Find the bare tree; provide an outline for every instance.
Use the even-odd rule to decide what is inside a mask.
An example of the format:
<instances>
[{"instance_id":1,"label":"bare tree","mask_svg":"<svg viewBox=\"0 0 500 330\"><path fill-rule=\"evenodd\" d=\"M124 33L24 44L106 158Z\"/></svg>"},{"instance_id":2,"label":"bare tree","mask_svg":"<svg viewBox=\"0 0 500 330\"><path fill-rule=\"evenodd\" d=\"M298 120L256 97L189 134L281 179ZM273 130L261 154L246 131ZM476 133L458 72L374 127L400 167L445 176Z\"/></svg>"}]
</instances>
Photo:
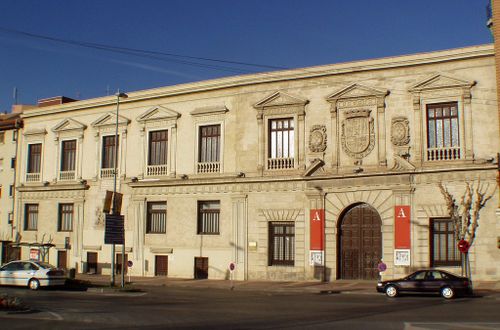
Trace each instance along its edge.
<instances>
[{"instance_id":1,"label":"bare tree","mask_svg":"<svg viewBox=\"0 0 500 330\"><path fill-rule=\"evenodd\" d=\"M453 222L454 228L454 232L457 243L463 240L470 246L474 243L478 226L479 214L480 210L484 207L487 202L493 195L493 193L486 197L486 194L489 189L489 184L484 185L478 179L477 184L466 182L466 187L464 192L459 200L458 204L453 196L440 181L439 186L440 190L445 199L447 205L448 213ZM467 251L462 259L462 274L464 274L470 278L471 274Z\"/></svg>"}]
</instances>

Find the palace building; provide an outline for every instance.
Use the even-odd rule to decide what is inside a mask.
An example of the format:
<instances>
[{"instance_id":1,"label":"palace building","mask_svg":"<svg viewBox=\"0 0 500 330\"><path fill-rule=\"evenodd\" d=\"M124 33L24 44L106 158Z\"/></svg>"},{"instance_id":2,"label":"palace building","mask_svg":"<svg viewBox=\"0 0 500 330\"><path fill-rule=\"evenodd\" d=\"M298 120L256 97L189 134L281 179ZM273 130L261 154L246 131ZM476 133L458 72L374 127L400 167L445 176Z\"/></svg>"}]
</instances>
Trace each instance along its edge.
<instances>
[{"instance_id":1,"label":"palace building","mask_svg":"<svg viewBox=\"0 0 500 330\"><path fill-rule=\"evenodd\" d=\"M105 244L105 223L104 202L107 192L115 189L123 195L121 203L125 234L125 257L134 264L127 270L131 275L221 279L229 278L228 264L235 263L234 278L240 280L308 280L375 279L380 275L377 266L382 260L388 268L381 275L386 278L398 277L420 267L443 267L460 274L461 258L444 190L463 208L468 199L463 197L468 185L474 199L482 193L482 203L470 204L477 229L469 254L474 279L500 280L500 249L496 246L500 230L500 211L496 196L499 137L494 51L492 44L436 52L230 77L127 93L129 97L111 96L79 101L62 98L51 99L23 112L24 127L19 134L14 218L5 232L12 232L10 245L19 249L22 258L36 257L81 272L110 274L112 257L120 269L122 246L117 244L114 257L110 244Z\"/></svg>"}]
</instances>

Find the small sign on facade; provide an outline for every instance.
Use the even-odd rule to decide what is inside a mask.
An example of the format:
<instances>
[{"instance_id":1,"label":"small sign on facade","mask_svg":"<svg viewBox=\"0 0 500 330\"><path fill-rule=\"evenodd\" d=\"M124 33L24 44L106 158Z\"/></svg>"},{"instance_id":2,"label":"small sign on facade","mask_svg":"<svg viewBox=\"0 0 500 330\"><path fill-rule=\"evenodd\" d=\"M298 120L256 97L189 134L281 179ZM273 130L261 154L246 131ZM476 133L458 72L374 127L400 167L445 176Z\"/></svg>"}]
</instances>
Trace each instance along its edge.
<instances>
[{"instance_id":1,"label":"small sign on facade","mask_svg":"<svg viewBox=\"0 0 500 330\"><path fill-rule=\"evenodd\" d=\"M39 256L40 252L39 249L30 249L30 259L33 260L39 260Z\"/></svg>"},{"instance_id":2,"label":"small sign on facade","mask_svg":"<svg viewBox=\"0 0 500 330\"><path fill-rule=\"evenodd\" d=\"M310 251L310 265L313 266L323 266L324 262L324 256L323 251L313 250L315 251Z\"/></svg>"},{"instance_id":3,"label":"small sign on facade","mask_svg":"<svg viewBox=\"0 0 500 330\"><path fill-rule=\"evenodd\" d=\"M410 250L408 249L395 249L394 252L394 265L397 266L410 266Z\"/></svg>"}]
</instances>

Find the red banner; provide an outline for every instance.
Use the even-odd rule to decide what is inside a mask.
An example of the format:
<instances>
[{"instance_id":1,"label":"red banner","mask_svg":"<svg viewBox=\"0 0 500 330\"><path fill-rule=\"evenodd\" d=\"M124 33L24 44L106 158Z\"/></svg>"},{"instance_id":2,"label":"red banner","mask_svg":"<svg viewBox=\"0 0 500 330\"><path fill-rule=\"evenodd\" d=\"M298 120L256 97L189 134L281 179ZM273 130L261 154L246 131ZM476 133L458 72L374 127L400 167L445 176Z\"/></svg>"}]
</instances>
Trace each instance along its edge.
<instances>
[{"instance_id":1,"label":"red banner","mask_svg":"<svg viewBox=\"0 0 500 330\"><path fill-rule=\"evenodd\" d=\"M324 250L324 244L323 240L324 236L324 209L311 209L310 212L310 250Z\"/></svg>"},{"instance_id":2,"label":"red banner","mask_svg":"<svg viewBox=\"0 0 500 330\"><path fill-rule=\"evenodd\" d=\"M395 249L411 249L411 244L410 227L411 211L410 206L404 205L396 205L395 208Z\"/></svg>"}]
</instances>

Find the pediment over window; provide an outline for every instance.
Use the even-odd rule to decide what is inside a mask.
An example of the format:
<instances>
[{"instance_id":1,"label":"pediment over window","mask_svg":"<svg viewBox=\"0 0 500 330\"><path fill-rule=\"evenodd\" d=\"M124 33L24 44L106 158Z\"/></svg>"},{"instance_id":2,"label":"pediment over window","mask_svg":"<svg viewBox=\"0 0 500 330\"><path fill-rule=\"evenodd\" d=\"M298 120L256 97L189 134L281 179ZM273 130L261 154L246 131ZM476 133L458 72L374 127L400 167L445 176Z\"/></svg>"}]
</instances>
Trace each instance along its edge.
<instances>
[{"instance_id":1,"label":"pediment over window","mask_svg":"<svg viewBox=\"0 0 500 330\"><path fill-rule=\"evenodd\" d=\"M473 81L468 81L440 74L435 74L434 76L428 77L409 88L409 92L419 92L429 90L441 89L446 88L465 88L469 89L477 82Z\"/></svg>"},{"instance_id":2,"label":"pediment over window","mask_svg":"<svg viewBox=\"0 0 500 330\"><path fill-rule=\"evenodd\" d=\"M111 112L102 116L91 124L92 126L96 128L114 125L116 125L116 114ZM123 125L127 125L131 122L130 121L129 119L120 115L118 115L118 124L119 126Z\"/></svg>"},{"instance_id":3,"label":"pediment over window","mask_svg":"<svg viewBox=\"0 0 500 330\"><path fill-rule=\"evenodd\" d=\"M309 101L298 97L292 96L283 92L278 91L257 102L253 107L257 109L262 109L266 107L283 106L295 106L299 105L304 107Z\"/></svg>"},{"instance_id":4,"label":"pediment over window","mask_svg":"<svg viewBox=\"0 0 500 330\"><path fill-rule=\"evenodd\" d=\"M326 100L330 102L335 101L340 99L361 98L371 98L375 97L378 98L382 98L389 94L388 90L378 89L366 86L360 84L354 83L337 91L326 98Z\"/></svg>"},{"instance_id":5,"label":"pediment over window","mask_svg":"<svg viewBox=\"0 0 500 330\"><path fill-rule=\"evenodd\" d=\"M26 136L39 136L47 134L47 131L43 128L37 128L33 129L27 130L22 133Z\"/></svg>"},{"instance_id":6,"label":"pediment over window","mask_svg":"<svg viewBox=\"0 0 500 330\"><path fill-rule=\"evenodd\" d=\"M223 114L229 111L229 109L224 105L221 105L217 106L210 106L197 108L189 113L193 116L199 116L212 115Z\"/></svg>"},{"instance_id":7,"label":"pediment over window","mask_svg":"<svg viewBox=\"0 0 500 330\"><path fill-rule=\"evenodd\" d=\"M151 108L145 112L136 119L139 122L145 123L146 122L160 120L174 120L178 119L181 115L181 114L173 110L166 108L162 106L156 106Z\"/></svg>"},{"instance_id":8,"label":"pediment over window","mask_svg":"<svg viewBox=\"0 0 500 330\"><path fill-rule=\"evenodd\" d=\"M62 121L52 128L53 133L59 133L67 131L81 131L86 130L87 126L73 119L69 118Z\"/></svg>"}]
</instances>

